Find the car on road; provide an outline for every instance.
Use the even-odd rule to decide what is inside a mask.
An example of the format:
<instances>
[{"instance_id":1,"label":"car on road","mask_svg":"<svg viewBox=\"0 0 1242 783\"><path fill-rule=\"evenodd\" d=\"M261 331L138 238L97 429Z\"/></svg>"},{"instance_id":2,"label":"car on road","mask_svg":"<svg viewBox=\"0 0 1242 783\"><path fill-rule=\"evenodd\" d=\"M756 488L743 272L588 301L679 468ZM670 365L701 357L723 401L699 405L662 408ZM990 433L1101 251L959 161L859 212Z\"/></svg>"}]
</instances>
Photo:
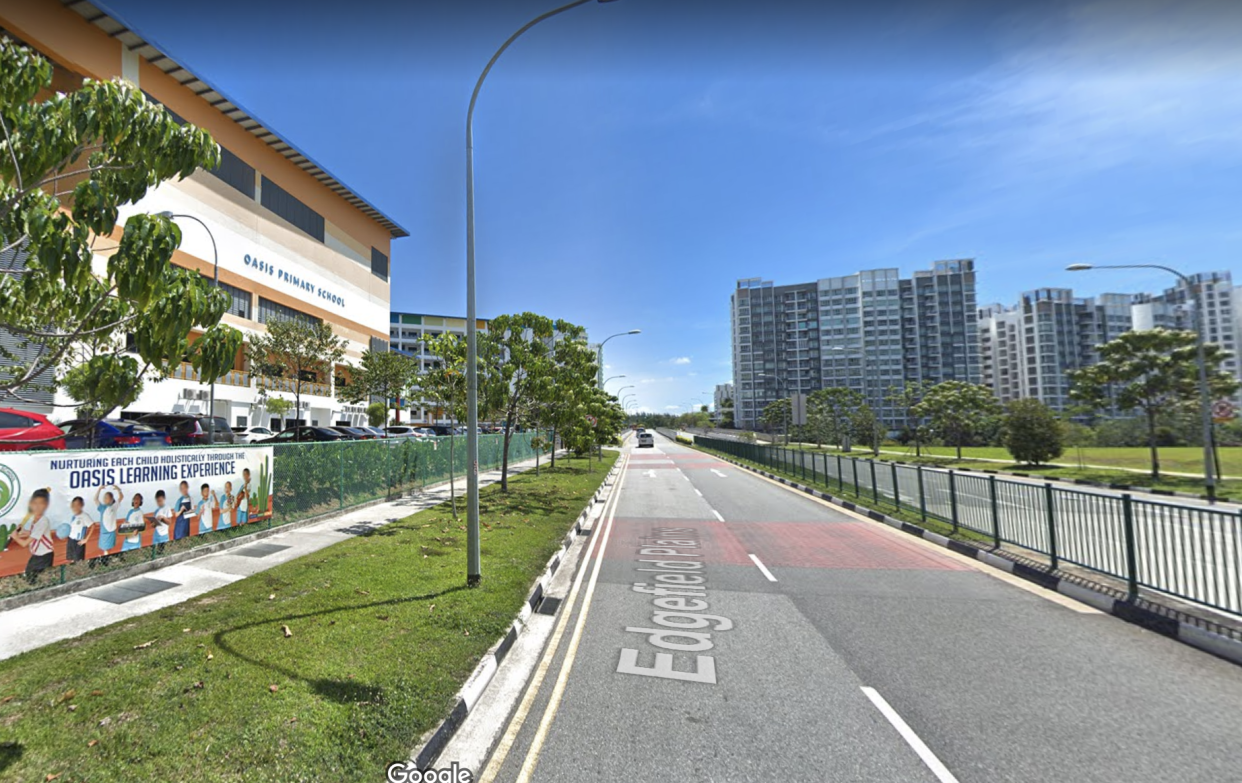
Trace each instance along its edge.
<instances>
[{"instance_id":1,"label":"car on road","mask_svg":"<svg viewBox=\"0 0 1242 783\"><path fill-rule=\"evenodd\" d=\"M141 422L123 419L109 419L92 421L85 419L73 419L58 425L65 434L66 449L109 448L164 448L172 445L172 440L168 433Z\"/></svg>"},{"instance_id":2,"label":"car on road","mask_svg":"<svg viewBox=\"0 0 1242 783\"><path fill-rule=\"evenodd\" d=\"M233 427L233 432L236 443L255 443L263 439L271 437L276 433L269 428L262 426L250 426L246 427Z\"/></svg>"},{"instance_id":3,"label":"car on road","mask_svg":"<svg viewBox=\"0 0 1242 783\"><path fill-rule=\"evenodd\" d=\"M212 444L233 444L237 442L232 429L223 417L184 413L167 414L163 413L153 413L138 417L137 421L168 433L174 446L198 446Z\"/></svg>"},{"instance_id":4,"label":"car on road","mask_svg":"<svg viewBox=\"0 0 1242 783\"><path fill-rule=\"evenodd\" d=\"M412 437L416 436L416 427L405 425L390 425L384 428L387 437Z\"/></svg>"},{"instance_id":5,"label":"car on road","mask_svg":"<svg viewBox=\"0 0 1242 783\"><path fill-rule=\"evenodd\" d=\"M47 450L62 450L66 448L63 431L44 416L40 414L16 409L0 408L0 451Z\"/></svg>"},{"instance_id":6,"label":"car on road","mask_svg":"<svg viewBox=\"0 0 1242 783\"><path fill-rule=\"evenodd\" d=\"M300 443L313 442L335 442L348 439L340 433L330 428L310 425L302 425L285 430L271 437L257 442L263 444Z\"/></svg>"},{"instance_id":7,"label":"car on road","mask_svg":"<svg viewBox=\"0 0 1242 783\"><path fill-rule=\"evenodd\" d=\"M654 439L651 433L647 432L641 432L637 437L637 445L639 448L650 447L654 447Z\"/></svg>"}]
</instances>

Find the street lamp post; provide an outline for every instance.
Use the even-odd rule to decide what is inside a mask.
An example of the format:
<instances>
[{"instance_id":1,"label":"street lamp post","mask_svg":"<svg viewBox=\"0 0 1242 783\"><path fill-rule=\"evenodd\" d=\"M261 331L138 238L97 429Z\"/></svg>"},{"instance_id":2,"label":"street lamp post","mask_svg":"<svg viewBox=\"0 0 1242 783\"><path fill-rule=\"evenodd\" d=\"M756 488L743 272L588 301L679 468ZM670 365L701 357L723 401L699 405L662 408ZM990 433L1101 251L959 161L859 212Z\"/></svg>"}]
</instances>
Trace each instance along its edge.
<instances>
[{"instance_id":1,"label":"street lamp post","mask_svg":"<svg viewBox=\"0 0 1242 783\"><path fill-rule=\"evenodd\" d=\"M641 333L641 329L632 329L632 330L611 335L599 343L597 350L597 379L599 379L599 385L601 389L606 381L602 381L604 364L603 359L603 346L610 340L618 336L636 335Z\"/></svg>"},{"instance_id":2,"label":"street lamp post","mask_svg":"<svg viewBox=\"0 0 1242 783\"><path fill-rule=\"evenodd\" d=\"M601 388L606 387L606 384L611 381L617 379L623 379L628 376L622 375L614 375L616 376L611 376L603 381Z\"/></svg>"},{"instance_id":3,"label":"street lamp post","mask_svg":"<svg viewBox=\"0 0 1242 783\"><path fill-rule=\"evenodd\" d=\"M212 232L205 222L193 215L164 211L157 214L169 220L184 219L191 220L199 224L206 232L210 239L213 252L213 286L219 288L219 269L218 248ZM212 378L209 386L208 435L208 444L214 444L215 430L214 420L215 378Z\"/></svg>"},{"instance_id":4,"label":"street lamp post","mask_svg":"<svg viewBox=\"0 0 1242 783\"><path fill-rule=\"evenodd\" d=\"M467 247L466 270L467 324L467 454L468 458L467 483L467 586L477 586L481 579L481 564L479 520L478 421L477 398L477 318L476 295L474 174L473 153L473 116L480 91L487 76L504 51L525 32L540 22L590 1L586 0L575 0L569 3L539 15L517 30L497 49L482 71L471 94L466 119L466 201Z\"/></svg>"},{"instance_id":5,"label":"street lamp post","mask_svg":"<svg viewBox=\"0 0 1242 783\"><path fill-rule=\"evenodd\" d=\"M1175 276L1186 286L1194 300L1196 342L1197 370L1199 386L1201 424L1202 430L1205 491L1209 501L1214 503L1216 498L1215 449L1211 412L1211 396L1208 381L1205 344L1206 328L1202 284L1196 285L1191 278L1178 270L1164 265L1150 264L1098 265L1080 263L1068 266L1066 271L1086 271L1096 269L1154 269L1167 272Z\"/></svg>"}]
</instances>

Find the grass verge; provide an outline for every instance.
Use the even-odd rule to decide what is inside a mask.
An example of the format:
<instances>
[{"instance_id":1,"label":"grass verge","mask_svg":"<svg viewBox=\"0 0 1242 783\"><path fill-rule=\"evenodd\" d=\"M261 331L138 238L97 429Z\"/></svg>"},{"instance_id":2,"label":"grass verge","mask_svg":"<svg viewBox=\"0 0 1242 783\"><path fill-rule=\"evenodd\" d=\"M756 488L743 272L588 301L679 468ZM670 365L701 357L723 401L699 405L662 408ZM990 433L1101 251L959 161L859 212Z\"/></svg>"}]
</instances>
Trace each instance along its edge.
<instances>
[{"instance_id":1,"label":"grass verge","mask_svg":"<svg viewBox=\"0 0 1242 783\"><path fill-rule=\"evenodd\" d=\"M494 485L481 492L483 585L464 589L465 528L445 506L424 511L173 607L0 662L0 778L7 780L108 781L162 780L231 781L345 781L382 779L386 763L404 759L418 738L447 715L457 691L485 651L506 631L535 580L617 455L606 451L603 462L558 458L556 469L513 476L507 496Z\"/></svg>"}]
</instances>

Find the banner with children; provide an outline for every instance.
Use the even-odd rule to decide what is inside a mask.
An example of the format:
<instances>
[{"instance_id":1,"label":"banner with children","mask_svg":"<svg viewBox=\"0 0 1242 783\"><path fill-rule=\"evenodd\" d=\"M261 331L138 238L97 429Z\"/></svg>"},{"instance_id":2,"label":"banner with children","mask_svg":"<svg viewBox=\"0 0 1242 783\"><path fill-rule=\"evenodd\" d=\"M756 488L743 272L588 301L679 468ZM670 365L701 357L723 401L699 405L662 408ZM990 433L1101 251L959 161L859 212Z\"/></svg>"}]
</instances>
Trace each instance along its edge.
<instances>
[{"instance_id":1,"label":"banner with children","mask_svg":"<svg viewBox=\"0 0 1242 783\"><path fill-rule=\"evenodd\" d=\"M122 553L153 546L161 550L171 541L269 520L272 514L272 447L141 450L117 449L95 451L0 453L0 577L22 574L33 583L50 567L82 561L107 561Z\"/></svg>"}]
</instances>

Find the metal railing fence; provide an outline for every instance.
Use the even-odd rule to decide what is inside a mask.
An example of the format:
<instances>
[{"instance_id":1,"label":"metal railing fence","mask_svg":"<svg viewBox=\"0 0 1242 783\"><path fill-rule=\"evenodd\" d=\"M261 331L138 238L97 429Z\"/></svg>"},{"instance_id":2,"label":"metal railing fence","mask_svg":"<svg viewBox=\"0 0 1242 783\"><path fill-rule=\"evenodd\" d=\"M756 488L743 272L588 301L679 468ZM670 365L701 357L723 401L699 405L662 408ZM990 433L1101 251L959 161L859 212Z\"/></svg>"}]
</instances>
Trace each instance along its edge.
<instances>
[{"instance_id":1,"label":"metal railing fence","mask_svg":"<svg viewBox=\"0 0 1242 783\"><path fill-rule=\"evenodd\" d=\"M1048 482L1020 481L975 473L909 465L699 436L695 437L698 446L758 464L842 494L852 494L864 503L869 499L950 526L954 533L964 529L989 539L998 547L1007 544L1046 555L1053 569L1067 563L1124 580L1132 597L1143 587L1228 613L1242 615L1242 511L1145 499L1130 494L1057 487Z\"/></svg>"}]
</instances>

